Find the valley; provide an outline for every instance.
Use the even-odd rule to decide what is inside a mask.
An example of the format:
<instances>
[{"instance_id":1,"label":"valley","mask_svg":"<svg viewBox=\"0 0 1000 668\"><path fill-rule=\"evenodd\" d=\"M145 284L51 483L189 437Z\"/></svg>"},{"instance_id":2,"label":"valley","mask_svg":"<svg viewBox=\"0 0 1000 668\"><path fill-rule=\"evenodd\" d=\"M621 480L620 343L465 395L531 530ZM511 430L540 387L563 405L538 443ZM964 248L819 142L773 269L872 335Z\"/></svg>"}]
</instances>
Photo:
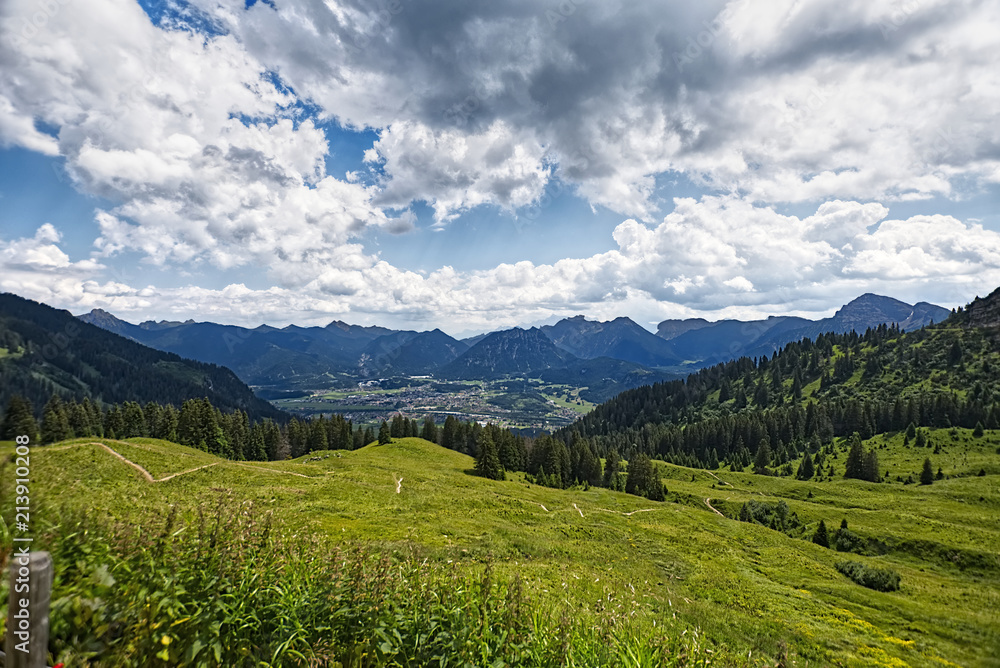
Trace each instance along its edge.
<instances>
[{"instance_id":1,"label":"valley","mask_svg":"<svg viewBox=\"0 0 1000 668\"><path fill-rule=\"evenodd\" d=\"M687 375L609 357L579 358L538 327L491 333L430 373L316 374L308 384L248 387L223 368L143 346L44 306L8 296L0 343L19 354L0 358L0 370L31 400L12 396L2 422L3 437L31 433L32 486L39 540L57 564L51 656L70 665L133 665L153 653L167 665L449 665L828 666L992 666L1000 652L1000 525L1000 425L998 291L936 324L905 332L895 324L794 340L773 355L724 361ZM109 404L102 397L124 392L113 378L134 378L149 400ZM47 357L44 346L75 326L74 345ZM10 503L5 503L1 536L10 548ZM0 468L12 463L13 443L0 444ZM0 481L0 501L16 493L7 475ZM411 333L379 333L405 345ZM105 365L107 376L87 374L94 364Z\"/></svg>"},{"instance_id":2,"label":"valley","mask_svg":"<svg viewBox=\"0 0 1000 668\"><path fill-rule=\"evenodd\" d=\"M316 391L302 397L273 399L272 404L286 412L304 417L322 414L340 414L358 424L374 423L391 418L396 412L422 422L428 414L440 423L449 415L482 422L491 422L506 428L531 431L550 430L569 425L595 405L579 396L586 389L567 385L547 384L538 379L510 378L498 381L439 381L428 378L394 378L362 382L356 390L342 388Z\"/></svg>"}]
</instances>

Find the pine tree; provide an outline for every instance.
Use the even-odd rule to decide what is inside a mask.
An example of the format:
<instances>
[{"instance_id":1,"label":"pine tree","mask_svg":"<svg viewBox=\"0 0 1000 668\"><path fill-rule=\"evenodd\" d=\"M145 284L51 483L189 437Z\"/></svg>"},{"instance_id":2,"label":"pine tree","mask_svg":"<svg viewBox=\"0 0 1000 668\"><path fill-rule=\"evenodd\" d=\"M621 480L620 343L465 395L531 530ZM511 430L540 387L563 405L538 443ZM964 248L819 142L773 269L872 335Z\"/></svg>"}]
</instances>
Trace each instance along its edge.
<instances>
[{"instance_id":1,"label":"pine tree","mask_svg":"<svg viewBox=\"0 0 1000 668\"><path fill-rule=\"evenodd\" d=\"M18 395L13 395L9 401L5 413L0 435L0 440L14 440L19 436L28 436L31 444L38 441L38 427L33 415L31 404L25 399Z\"/></svg>"},{"instance_id":2,"label":"pine tree","mask_svg":"<svg viewBox=\"0 0 1000 668\"><path fill-rule=\"evenodd\" d=\"M446 448L452 450L460 450L459 443L459 422L454 416L448 415L445 420L442 432L441 445Z\"/></svg>"},{"instance_id":3,"label":"pine tree","mask_svg":"<svg viewBox=\"0 0 1000 668\"><path fill-rule=\"evenodd\" d=\"M973 437L977 438L981 438L984 434L984 429L983 425L981 421L977 421L973 433Z\"/></svg>"},{"instance_id":4,"label":"pine tree","mask_svg":"<svg viewBox=\"0 0 1000 668\"><path fill-rule=\"evenodd\" d=\"M862 479L871 482L880 482L881 478L879 468L879 463L876 451L873 448L865 452L863 460Z\"/></svg>"},{"instance_id":5,"label":"pine tree","mask_svg":"<svg viewBox=\"0 0 1000 668\"><path fill-rule=\"evenodd\" d=\"M859 434L855 431L850 440L850 449L847 458L844 478L852 479L862 479L864 475L864 450Z\"/></svg>"},{"instance_id":6,"label":"pine tree","mask_svg":"<svg viewBox=\"0 0 1000 668\"><path fill-rule=\"evenodd\" d=\"M408 424L404 420L401 414L398 413L392 417L390 432L390 438L400 438L405 436L404 432ZM381 435L380 438L380 445L381 441Z\"/></svg>"},{"instance_id":7,"label":"pine tree","mask_svg":"<svg viewBox=\"0 0 1000 668\"><path fill-rule=\"evenodd\" d=\"M655 500L658 496L662 501L662 484L649 457L643 453L638 453L629 462L625 487L627 493L643 496Z\"/></svg>"},{"instance_id":8,"label":"pine tree","mask_svg":"<svg viewBox=\"0 0 1000 668\"><path fill-rule=\"evenodd\" d=\"M797 474L797 478L801 480L809 480L814 476L815 472L812 456L807 452L806 452L798 469Z\"/></svg>"},{"instance_id":9,"label":"pine tree","mask_svg":"<svg viewBox=\"0 0 1000 668\"><path fill-rule=\"evenodd\" d=\"M770 475L769 466L771 459L771 452L768 440L765 436L759 443L754 462L754 473L762 475Z\"/></svg>"},{"instance_id":10,"label":"pine tree","mask_svg":"<svg viewBox=\"0 0 1000 668\"><path fill-rule=\"evenodd\" d=\"M931 462L929 458L925 458L921 475L920 476L920 483L923 485L929 485L933 483L934 479L934 474Z\"/></svg>"},{"instance_id":11,"label":"pine tree","mask_svg":"<svg viewBox=\"0 0 1000 668\"><path fill-rule=\"evenodd\" d=\"M959 340L956 339L951 347L949 354L949 360L950 364L955 365L962 361L963 354L963 350Z\"/></svg>"},{"instance_id":12,"label":"pine tree","mask_svg":"<svg viewBox=\"0 0 1000 668\"><path fill-rule=\"evenodd\" d=\"M829 548L829 537L825 523L822 519L812 538L812 542L825 548Z\"/></svg>"},{"instance_id":13,"label":"pine tree","mask_svg":"<svg viewBox=\"0 0 1000 668\"><path fill-rule=\"evenodd\" d=\"M475 469L481 476L494 480L505 480L505 473L500 461L498 450L489 430L482 430L479 436L478 443L478 451L479 455L476 462Z\"/></svg>"},{"instance_id":14,"label":"pine tree","mask_svg":"<svg viewBox=\"0 0 1000 668\"><path fill-rule=\"evenodd\" d=\"M69 421L64 407L58 395L53 394L43 411L40 440L47 444L65 440L72 437Z\"/></svg>"},{"instance_id":15,"label":"pine tree","mask_svg":"<svg viewBox=\"0 0 1000 668\"><path fill-rule=\"evenodd\" d=\"M428 414L425 419L420 436L424 439L436 444L438 437L437 432L437 427L432 416Z\"/></svg>"},{"instance_id":16,"label":"pine tree","mask_svg":"<svg viewBox=\"0 0 1000 668\"><path fill-rule=\"evenodd\" d=\"M621 469L620 457L617 450L612 449L606 458L603 479L603 486L616 491L620 491L619 473Z\"/></svg>"},{"instance_id":17,"label":"pine tree","mask_svg":"<svg viewBox=\"0 0 1000 668\"><path fill-rule=\"evenodd\" d=\"M385 445L391 443L391 433L389 425L384 419L380 426L378 434L378 445Z\"/></svg>"}]
</instances>

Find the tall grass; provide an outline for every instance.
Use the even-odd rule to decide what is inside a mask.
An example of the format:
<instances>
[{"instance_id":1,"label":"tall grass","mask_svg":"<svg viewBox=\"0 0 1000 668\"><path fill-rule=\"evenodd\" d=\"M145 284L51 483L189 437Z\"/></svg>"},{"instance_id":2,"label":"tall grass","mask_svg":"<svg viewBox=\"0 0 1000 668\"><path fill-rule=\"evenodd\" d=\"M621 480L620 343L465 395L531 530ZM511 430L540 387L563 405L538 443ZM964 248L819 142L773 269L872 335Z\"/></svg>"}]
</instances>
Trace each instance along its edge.
<instances>
[{"instance_id":1,"label":"tall grass","mask_svg":"<svg viewBox=\"0 0 1000 668\"><path fill-rule=\"evenodd\" d=\"M174 510L160 519L154 532L143 528L146 524L112 524L96 516L66 511L45 538L57 567L51 615L51 657L70 666L342 666L620 666L651 667L729 665L744 663L707 642L696 630L675 626L672 620L638 622L613 599L602 611L548 608L536 601L518 577L499 579L490 566L470 567L430 562L402 552L389 552L371 545L338 546L310 536L291 535L273 527L269 518L246 503L237 507L225 504L182 521Z\"/></svg>"}]
</instances>

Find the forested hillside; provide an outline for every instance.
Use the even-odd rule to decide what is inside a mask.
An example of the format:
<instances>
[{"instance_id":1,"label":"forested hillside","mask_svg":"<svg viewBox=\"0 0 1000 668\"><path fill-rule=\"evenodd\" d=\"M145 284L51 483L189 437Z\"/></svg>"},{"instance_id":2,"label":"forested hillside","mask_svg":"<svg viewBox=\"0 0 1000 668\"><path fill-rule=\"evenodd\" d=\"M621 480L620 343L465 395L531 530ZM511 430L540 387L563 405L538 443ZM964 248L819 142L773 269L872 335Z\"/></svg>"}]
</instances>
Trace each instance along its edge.
<instances>
[{"instance_id":1,"label":"forested hillside","mask_svg":"<svg viewBox=\"0 0 1000 668\"><path fill-rule=\"evenodd\" d=\"M86 398L98 404L112 404L130 401L142 403L154 402L179 406L186 400L207 397L215 407L227 412L243 410L253 419L266 418L283 419L283 413L259 398L228 369L211 364L196 362L150 348L75 318L69 313L10 294L0 294L0 405L6 405L15 394L25 398L37 409L45 405L53 394L80 401Z\"/></svg>"},{"instance_id":2,"label":"forested hillside","mask_svg":"<svg viewBox=\"0 0 1000 668\"><path fill-rule=\"evenodd\" d=\"M995 313L999 291L969 310L960 310L944 323L908 333L886 325L864 333L828 334L790 344L772 357L744 358L702 370L685 379L630 390L601 405L556 436L572 451L581 441L601 457L616 451L632 459L637 453L688 466L711 468L729 464L736 471L753 464L756 470L790 475L807 453L812 459L836 437L847 437L857 433L862 440L881 433L909 430L911 440L919 427L998 428L1000 422L1000 329L973 325L990 322L982 314Z\"/></svg>"}]
</instances>

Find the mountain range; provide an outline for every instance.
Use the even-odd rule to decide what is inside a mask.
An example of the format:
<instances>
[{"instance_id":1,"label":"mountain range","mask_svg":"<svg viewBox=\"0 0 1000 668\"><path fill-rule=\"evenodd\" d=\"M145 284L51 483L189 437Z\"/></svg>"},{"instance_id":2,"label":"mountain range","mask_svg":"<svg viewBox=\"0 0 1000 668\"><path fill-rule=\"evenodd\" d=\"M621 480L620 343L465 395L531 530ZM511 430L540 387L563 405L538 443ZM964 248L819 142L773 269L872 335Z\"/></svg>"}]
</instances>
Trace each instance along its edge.
<instances>
[{"instance_id":1,"label":"mountain range","mask_svg":"<svg viewBox=\"0 0 1000 668\"><path fill-rule=\"evenodd\" d=\"M833 317L816 321L783 315L755 321L690 319L661 321L655 335L625 316L602 323L577 316L538 328L498 331L459 341L439 330L420 332L361 326L335 321L323 327L288 326L280 329L264 325L252 329L208 322L147 321L134 326L98 308L78 318L156 349L231 368L247 384L275 389L295 389L352 384L360 379L410 375L432 375L443 378L491 379L527 375L578 379L576 385L602 385L624 389L633 383L681 376L693 370L743 356L771 355L790 342L829 332L846 333L893 323L908 331L947 318L949 310L923 302L913 305L883 296L865 294L839 309Z\"/></svg>"},{"instance_id":2,"label":"mountain range","mask_svg":"<svg viewBox=\"0 0 1000 668\"><path fill-rule=\"evenodd\" d=\"M867 293L846 304L831 317L815 321L793 316L773 316L763 320L748 321L728 320L709 322L703 319L667 320L658 324L657 335L671 343L672 349L686 361L704 367L744 356L753 357L772 355L788 343L806 338L813 339L824 333L847 333L853 330L859 333L882 324L896 324L904 331L911 331L945 319L950 315L950 310L925 302L910 305L892 298Z\"/></svg>"}]
</instances>

